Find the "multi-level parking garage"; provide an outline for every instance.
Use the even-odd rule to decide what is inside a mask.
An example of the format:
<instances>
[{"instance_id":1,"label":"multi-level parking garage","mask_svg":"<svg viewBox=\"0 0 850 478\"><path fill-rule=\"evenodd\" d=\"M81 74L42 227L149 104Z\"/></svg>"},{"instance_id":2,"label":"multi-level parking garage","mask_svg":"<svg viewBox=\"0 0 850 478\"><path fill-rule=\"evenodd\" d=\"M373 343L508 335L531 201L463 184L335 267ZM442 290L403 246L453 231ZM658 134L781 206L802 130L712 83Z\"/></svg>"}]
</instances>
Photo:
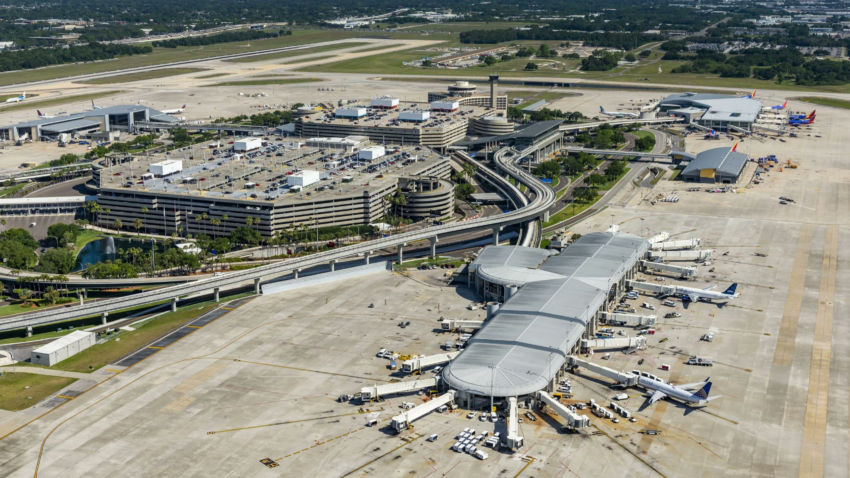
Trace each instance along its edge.
<instances>
[{"instance_id":1,"label":"multi-level parking garage","mask_svg":"<svg viewBox=\"0 0 850 478\"><path fill-rule=\"evenodd\" d=\"M638 270L640 260L650 248L649 242L637 236L616 232L586 234L557 256L549 256L549 251L524 247L486 247L469 268L470 285L485 299L504 302L476 335L469 341L465 350L447 366L442 375L447 386L456 391L456 397L470 409L475 409L492 399L502 400L511 397L523 398L554 385L567 356L577 351L581 339L594 334L598 319Z\"/></svg>"},{"instance_id":2,"label":"multi-level parking garage","mask_svg":"<svg viewBox=\"0 0 850 478\"><path fill-rule=\"evenodd\" d=\"M364 256L367 263L371 254L378 250L390 247L397 247L400 259L403 246L414 241L429 240L435 245L438 238L478 231L492 231L496 244L502 228L515 224L528 224L520 244L529 245L538 243L540 235L539 220L547 218L549 209L556 199L554 191L535 177L522 170L517 164L520 158L534 153L533 149L517 152L506 148L496 153L495 158L500 170L528 188L533 197L529 199L505 178L469 157L462 157L477 167L480 174L518 202L517 209L506 213L458 223L446 224L400 234L275 263L243 271L229 273L222 276L204 279L192 283L145 292L128 297L109 299L68 308L50 310L0 319L0 331L17 329L107 313L117 310L170 300L175 307L179 297L240 286L247 281L253 281L258 293L261 280L289 274L314 266L329 264L348 258Z\"/></svg>"}]
</instances>

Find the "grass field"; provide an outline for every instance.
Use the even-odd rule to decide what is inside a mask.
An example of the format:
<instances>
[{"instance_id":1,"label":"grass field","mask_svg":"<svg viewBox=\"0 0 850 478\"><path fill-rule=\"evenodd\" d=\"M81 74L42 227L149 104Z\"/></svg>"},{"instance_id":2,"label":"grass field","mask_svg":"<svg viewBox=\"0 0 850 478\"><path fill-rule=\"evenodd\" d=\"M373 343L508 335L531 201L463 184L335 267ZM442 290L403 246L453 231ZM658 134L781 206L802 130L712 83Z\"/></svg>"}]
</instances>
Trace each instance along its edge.
<instances>
[{"instance_id":1,"label":"grass field","mask_svg":"<svg viewBox=\"0 0 850 478\"><path fill-rule=\"evenodd\" d=\"M349 43L343 43L327 45L290 51L280 52L234 59L226 60L227 62L242 63L247 63L265 61L286 58L303 55L337 50L346 48L350 48L362 46L371 44L366 42L351 42Z\"/></svg>"},{"instance_id":2,"label":"grass field","mask_svg":"<svg viewBox=\"0 0 850 478\"><path fill-rule=\"evenodd\" d=\"M336 55L321 55L316 57L302 58L296 59L289 61L285 61L281 64L291 65L304 63L323 60L329 59L338 57Z\"/></svg>"},{"instance_id":3,"label":"grass field","mask_svg":"<svg viewBox=\"0 0 850 478\"><path fill-rule=\"evenodd\" d=\"M64 96L36 101L26 101L21 103L17 103L4 108L0 108L0 112L7 112L32 109L33 108L46 108L65 104L78 101L87 101L94 100L118 94L122 92L121 90L112 90L109 91L85 94Z\"/></svg>"},{"instance_id":4,"label":"grass field","mask_svg":"<svg viewBox=\"0 0 850 478\"><path fill-rule=\"evenodd\" d=\"M809 103L832 107L846 109L850 109L850 101L846 100L842 100L829 98L815 97L801 97L795 99L797 100Z\"/></svg>"},{"instance_id":5,"label":"grass field","mask_svg":"<svg viewBox=\"0 0 850 478\"><path fill-rule=\"evenodd\" d=\"M602 197L604 192L610 189L620 181L629 172L630 168L625 168L623 174L617 178L613 180L600 185L597 190L600 193L592 202L588 203L578 204L574 203L562 209L555 214L550 216L550 220L545 222L542 227L546 228L555 225L567 220L572 217L583 212L593 205Z\"/></svg>"},{"instance_id":6,"label":"grass field","mask_svg":"<svg viewBox=\"0 0 850 478\"><path fill-rule=\"evenodd\" d=\"M0 190L0 197L5 198L10 197L21 190L28 185L25 183L19 183L11 186L7 188Z\"/></svg>"},{"instance_id":7,"label":"grass field","mask_svg":"<svg viewBox=\"0 0 850 478\"><path fill-rule=\"evenodd\" d=\"M6 370L0 378L0 409L11 411L19 411L30 407L47 397L75 382L77 379L71 378L21 373L13 373Z\"/></svg>"},{"instance_id":8,"label":"grass field","mask_svg":"<svg viewBox=\"0 0 850 478\"><path fill-rule=\"evenodd\" d=\"M169 68L150 71L137 72L97 79L82 81L83 84L92 84L97 85L104 84L125 83L174 76L200 72L207 70L196 68Z\"/></svg>"},{"instance_id":9,"label":"grass field","mask_svg":"<svg viewBox=\"0 0 850 478\"><path fill-rule=\"evenodd\" d=\"M266 79L254 80L236 81L213 84L214 85L204 85L204 87L235 86L249 86L272 85L280 85L327 81L326 79L320 78L290 78L288 79Z\"/></svg>"},{"instance_id":10,"label":"grass field","mask_svg":"<svg viewBox=\"0 0 850 478\"><path fill-rule=\"evenodd\" d=\"M360 37L441 40L452 40L457 38L451 35L432 35L426 36L416 33L390 33L354 32L339 30L294 30L292 35L249 42L236 42L196 47L155 48L151 54L122 57L111 60L65 65L29 70L10 72L0 74L0 86L104 72L137 67L156 65L165 63L256 51L298 45Z\"/></svg>"},{"instance_id":11,"label":"grass field","mask_svg":"<svg viewBox=\"0 0 850 478\"><path fill-rule=\"evenodd\" d=\"M222 77L231 75L231 73L214 73L212 74L195 77L197 79L210 79Z\"/></svg>"},{"instance_id":12,"label":"grass field","mask_svg":"<svg viewBox=\"0 0 850 478\"><path fill-rule=\"evenodd\" d=\"M667 171L666 170L662 170L655 178L650 181L652 185L656 185L666 174Z\"/></svg>"},{"instance_id":13,"label":"grass field","mask_svg":"<svg viewBox=\"0 0 850 478\"><path fill-rule=\"evenodd\" d=\"M654 135L652 132L639 130L637 131L633 131L628 133L632 135L633 135L639 138L654 137Z\"/></svg>"}]
</instances>

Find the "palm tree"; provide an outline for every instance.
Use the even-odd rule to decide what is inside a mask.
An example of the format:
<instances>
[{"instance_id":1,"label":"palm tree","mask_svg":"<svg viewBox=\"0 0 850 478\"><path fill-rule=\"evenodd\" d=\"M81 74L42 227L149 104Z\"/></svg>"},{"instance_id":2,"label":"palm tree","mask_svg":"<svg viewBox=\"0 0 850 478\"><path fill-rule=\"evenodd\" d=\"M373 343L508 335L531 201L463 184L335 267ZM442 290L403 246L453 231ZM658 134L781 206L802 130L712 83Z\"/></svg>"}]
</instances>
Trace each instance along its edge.
<instances>
[{"instance_id":1,"label":"palm tree","mask_svg":"<svg viewBox=\"0 0 850 478\"><path fill-rule=\"evenodd\" d=\"M6 225L6 221L7 220L3 219L1 220L0 221L0 225L4 226Z\"/></svg>"},{"instance_id":2,"label":"palm tree","mask_svg":"<svg viewBox=\"0 0 850 478\"><path fill-rule=\"evenodd\" d=\"M52 286L47 287L43 296L44 300L48 301L51 305L55 305L56 302L59 297L59 292Z\"/></svg>"},{"instance_id":3,"label":"palm tree","mask_svg":"<svg viewBox=\"0 0 850 478\"><path fill-rule=\"evenodd\" d=\"M141 212L142 214L146 214L150 211L149 210L147 207L143 206L141 208ZM146 231L146 228L145 229Z\"/></svg>"},{"instance_id":4,"label":"palm tree","mask_svg":"<svg viewBox=\"0 0 850 478\"><path fill-rule=\"evenodd\" d=\"M177 233L180 235L182 235L183 229L184 231L183 226L177 226Z\"/></svg>"},{"instance_id":5,"label":"palm tree","mask_svg":"<svg viewBox=\"0 0 850 478\"><path fill-rule=\"evenodd\" d=\"M195 217L194 218L197 223L200 223L201 219L201 215L195 215Z\"/></svg>"},{"instance_id":6,"label":"palm tree","mask_svg":"<svg viewBox=\"0 0 850 478\"><path fill-rule=\"evenodd\" d=\"M112 224L115 227L116 231L120 231L121 227L123 226L123 222L119 219L115 219Z\"/></svg>"},{"instance_id":7,"label":"palm tree","mask_svg":"<svg viewBox=\"0 0 850 478\"><path fill-rule=\"evenodd\" d=\"M207 213L203 213L202 216L202 220L205 221L209 218L208 217ZM206 233L205 226L204 224L204 233Z\"/></svg>"},{"instance_id":8,"label":"palm tree","mask_svg":"<svg viewBox=\"0 0 850 478\"><path fill-rule=\"evenodd\" d=\"M141 219L137 218L138 219L135 219L133 223L133 227L137 230L137 236L140 236L139 230L143 227L143 223Z\"/></svg>"}]
</instances>

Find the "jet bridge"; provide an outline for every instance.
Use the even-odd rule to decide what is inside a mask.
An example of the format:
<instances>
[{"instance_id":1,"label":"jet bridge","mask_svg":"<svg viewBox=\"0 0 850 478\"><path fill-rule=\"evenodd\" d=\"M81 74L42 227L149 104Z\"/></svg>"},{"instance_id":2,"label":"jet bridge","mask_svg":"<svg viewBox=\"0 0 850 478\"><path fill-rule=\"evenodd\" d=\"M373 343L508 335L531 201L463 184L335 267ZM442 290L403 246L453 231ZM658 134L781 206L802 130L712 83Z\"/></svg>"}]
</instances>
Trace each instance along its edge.
<instances>
[{"instance_id":1,"label":"jet bridge","mask_svg":"<svg viewBox=\"0 0 850 478\"><path fill-rule=\"evenodd\" d=\"M416 380L399 382L380 385L376 385L362 388L360 393L362 401L369 401L378 399L384 396L414 391L423 389L436 387L439 381L439 377L432 377Z\"/></svg>"},{"instance_id":2,"label":"jet bridge","mask_svg":"<svg viewBox=\"0 0 850 478\"><path fill-rule=\"evenodd\" d=\"M636 337L628 337L604 339L583 339L581 342L582 349L604 350L611 349L640 349L646 347L646 337L642 336Z\"/></svg>"},{"instance_id":3,"label":"jet bridge","mask_svg":"<svg viewBox=\"0 0 850 478\"><path fill-rule=\"evenodd\" d=\"M518 429L518 414L517 397L509 397L508 400L509 404L507 424L508 422L507 446L513 451L515 451L523 446L523 437L519 436Z\"/></svg>"},{"instance_id":4,"label":"jet bridge","mask_svg":"<svg viewBox=\"0 0 850 478\"><path fill-rule=\"evenodd\" d=\"M461 329L467 329L476 330L480 329L483 325L483 321L475 320L444 319L441 323L441 329L445 331L451 331Z\"/></svg>"},{"instance_id":5,"label":"jet bridge","mask_svg":"<svg viewBox=\"0 0 850 478\"><path fill-rule=\"evenodd\" d=\"M579 358L574 356L567 356L567 364L572 367L583 367L590 371L615 381L619 384L625 386L633 386L637 385L638 377L630 373L617 371Z\"/></svg>"},{"instance_id":6,"label":"jet bridge","mask_svg":"<svg viewBox=\"0 0 850 478\"><path fill-rule=\"evenodd\" d=\"M544 391L538 391L538 398L544 403L550 407L563 418L567 421L567 427L571 429L585 428L589 426L590 422L588 417L577 414Z\"/></svg>"},{"instance_id":7,"label":"jet bridge","mask_svg":"<svg viewBox=\"0 0 850 478\"><path fill-rule=\"evenodd\" d=\"M649 241L652 245L653 244L665 241L669 239L669 233L667 232L661 232L661 233L648 239L648 243Z\"/></svg>"},{"instance_id":8,"label":"jet bridge","mask_svg":"<svg viewBox=\"0 0 850 478\"><path fill-rule=\"evenodd\" d=\"M707 260L711 257L713 250L688 250L666 251L656 251L654 250L647 253L652 257L660 257L666 260L693 260L698 261Z\"/></svg>"},{"instance_id":9,"label":"jet bridge","mask_svg":"<svg viewBox=\"0 0 850 478\"><path fill-rule=\"evenodd\" d=\"M680 266L664 263L659 263L648 261L641 261L641 265L646 269L651 269L657 271L667 272L680 275L680 276L685 278L694 277L697 275L697 267L693 266Z\"/></svg>"},{"instance_id":10,"label":"jet bridge","mask_svg":"<svg viewBox=\"0 0 850 478\"><path fill-rule=\"evenodd\" d=\"M701 245L701 238L693 238L691 239L681 240L652 243L651 248L652 251L660 250L664 251L668 250L685 249L692 249Z\"/></svg>"},{"instance_id":11,"label":"jet bridge","mask_svg":"<svg viewBox=\"0 0 850 478\"><path fill-rule=\"evenodd\" d=\"M407 373L411 373L416 370L421 371L422 368L440 364L447 363L456 357L461 352L457 351L428 356L418 357L402 362L402 372Z\"/></svg>"},{"instance_id":12,"label":"jet bridge","mask_svg":"<svg viewBox=\"0 0 850 478\"><path fill-rule=\"evenodd\" d=\"M441 407L454 401L455 391L450 389L448 392L427 402L406 411L397 416L393 417L391 425L396 432L400 432L412 426L411 423L416 420Z\"/></svg>"},{"instance_id":13,"label":"jet bridge","mask_svg":"<svg viewBox=\"0 0 850 478\"><path fill-rule=\"evenodd\" d=\"M602 312L603 317L609 325L624 326L656 325L657 320L657 315L644 315L634 314L618 313Z\"/></svg>"},{"instance_id":14,"label":"jet bridge","mask_svg":"<svg viewBox=\"0 0 850 478\"><path fill-rule=\"evenodd\" d=\"M656 294L665 295L674 295L676 292L676 286L629 280L627 280L626 284L629 289L635 289Z\"/></svg>"}]
</instances>

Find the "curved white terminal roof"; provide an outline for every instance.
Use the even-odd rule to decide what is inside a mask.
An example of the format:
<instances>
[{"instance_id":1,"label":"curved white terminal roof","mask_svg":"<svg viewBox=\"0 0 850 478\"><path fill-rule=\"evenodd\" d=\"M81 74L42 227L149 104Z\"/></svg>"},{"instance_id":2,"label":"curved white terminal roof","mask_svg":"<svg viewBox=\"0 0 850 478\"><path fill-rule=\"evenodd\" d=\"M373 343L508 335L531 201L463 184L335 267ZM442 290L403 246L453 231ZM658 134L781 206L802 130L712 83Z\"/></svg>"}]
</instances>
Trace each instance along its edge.
<instances>
[{"instance_id":1,"label":"curved white terminal roof","mask_svg":"<svg viewBox=\"0 0 850 478\"><path fill-rule=\"evenodd\" d=\"M464 351L445 368L442 376L450 388L478 395L504 397L525 395L543 389L565 360L566 353L580 340L588 322L604 302L607 292L647 251L649 243L641 238L630 234L605 232L585 235L559 255L545 258L546 251L521 247L487 247L472 265L494 275L496 271L507 273L506 277L499 277L499 283L514 284L521 282L510 276L518 269L524 279L540 279L529 282L511 297L471 340ZM522 268L533 268L533 262L545 260L532 274Z\"/></svg>"},{"instance_id":2,"label":"curved white terminal roof","mask_svg":"<svg viewBox=\"0 0 850 478\"><path fill-rule=\"evenodd\" d=\"M478 276L487 281L505 286L514 285L521 287L527 283L543 280L557 279L562 276L538 269L540 265L551 255L548 250L516 246L506 246L504 247L486 247L477 257L472 266Z\"/></svg>"}]
</instances>

